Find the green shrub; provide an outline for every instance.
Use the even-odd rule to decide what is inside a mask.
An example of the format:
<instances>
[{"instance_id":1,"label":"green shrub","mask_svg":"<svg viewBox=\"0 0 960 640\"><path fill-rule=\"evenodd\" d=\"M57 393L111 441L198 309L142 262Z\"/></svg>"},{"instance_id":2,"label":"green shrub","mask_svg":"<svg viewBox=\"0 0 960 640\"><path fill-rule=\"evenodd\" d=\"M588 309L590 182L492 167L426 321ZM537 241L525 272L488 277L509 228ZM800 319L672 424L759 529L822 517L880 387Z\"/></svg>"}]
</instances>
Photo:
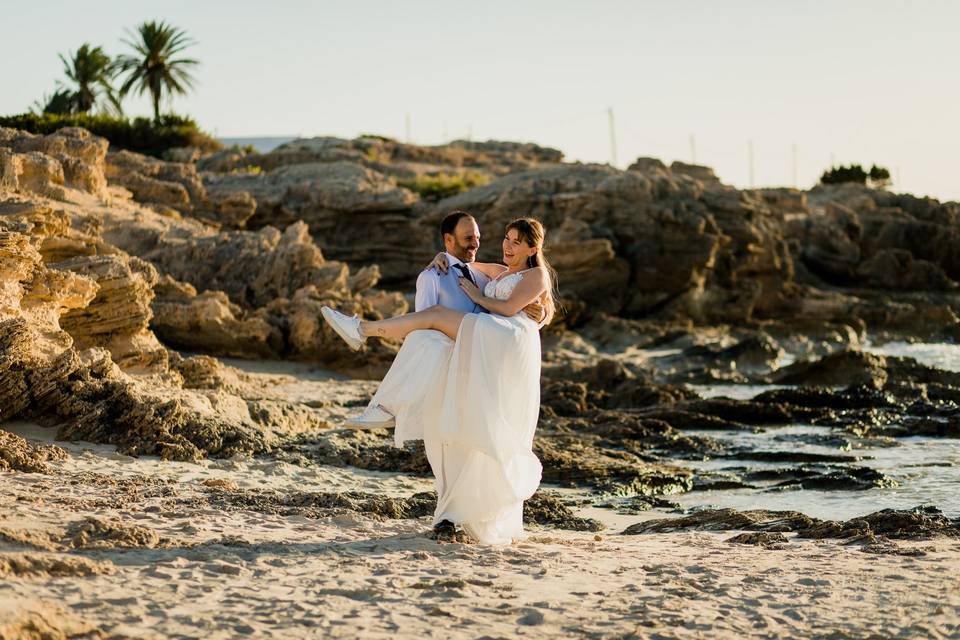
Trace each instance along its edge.
<instances>
[{"instance_id":1,"label":"green shrub","mask_svg":"<svg viewBox=\"0 0 960 640\"><path fill-rule=\"evenodd\" d=\"M168 149L187 146L197 147L205 151L212 151L222 148L221 144L208 134L202 131L193 119L172 114L161 116L159 124L148 118L139 117L132 120L105 115L77 114L41 114L28 113L12 116L0 116L0 126L21 129L36 134L48 134L64 127L82 127L94 134L106 138L113 148L125 149L159 157Z\"/></svg>"},{"instance_id":2,"label":"green shrub","mask_svg":"<svg viewBox=\"0 0 960 640\"><path fill-rule=\"evenodd\" d=\"M888 169L873 164L869 172L869 179L872 185L879 187L884 187L890 185L891 181L890 173Z\"/></svg>"},{"instance_id":3,"label":"green shrub","mask_svg":"<svg viewBox=\"0 0 960 640\"><path fill-rule=\"evenodd\" d=\"M425 200L436 201L459 194L472 188L489 183L490 179L487 175L477 172L469 171L463 174L454 174L440 173L433 175L419 175L411 179L401 179L397 181L398 185L409 189L417 193Z\"/></svg>"},{"instance_id":4,"label":"green shrub","mask_svg":"<svg viewBox=\"0 0 960 640\"><path fill-rule=\"evenodd\" d=\"M852 164L848 166L840 166L832 167L823 173L820 179L820 184L835 184L848 183L867 184L869 178L870 185L877 188L882 188L890 184L890 174L887 169L874 164L867 173L860 164Z\"/></svg>"},{"instance_id":5,"label":"green shrub","mask_svg":"<svg viewBox=\"0 0 960 640\"><path fill-rule=\"evenodd\" d=\"M820 179L821 184L829 184L852 183L865 184L868 176L867 172L858 164L854 164L847 166L842 166L832 167L823 173Z\"/></svg>"}]
</instances>

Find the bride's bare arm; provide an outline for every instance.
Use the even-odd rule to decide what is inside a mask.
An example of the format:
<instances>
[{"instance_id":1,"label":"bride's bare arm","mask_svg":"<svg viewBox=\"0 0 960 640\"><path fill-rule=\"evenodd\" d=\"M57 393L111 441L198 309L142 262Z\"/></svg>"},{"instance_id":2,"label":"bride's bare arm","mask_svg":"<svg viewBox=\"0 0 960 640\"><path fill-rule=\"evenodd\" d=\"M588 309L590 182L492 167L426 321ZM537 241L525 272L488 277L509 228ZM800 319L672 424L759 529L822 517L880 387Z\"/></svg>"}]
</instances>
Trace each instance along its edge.
<instances>
[{"instance_id":1,"label":"bride's bare arm","mask_svg":"<svg viewBox=\"0 0 960 640\"><path fill-rule=\"evenodd\" d=\"M537 267L527 271L517 285L508 299L501 300L484 296L478 288L464 278L460 278L460 286L475 303L494 313L505 316L513 316L538 299L549 288L549 276L545 268Z\"/></svg>"},{"instance_id":2,"label":"bride's bare arm","mask_svg":"<svg viewBox=\"0 0 960 640\"><path fill-rule=\"evenodd\" d=\"M472 262L469 267L478 271L491 279L495 278L507 269L505 265L494 263L486 263ZM449 266L445 252L440 252L434 258L424 269L425 271L432 268L436 270L438 274L448 272Z\"/></svg>"},{"instance_id":3,"label":"bride's bare arm","mask_svg":"<svg viewBox=\"0 0 960 640\"><path fill-rule=\"evenodd\" d=\"M507 268L505 265L496 263L486 263L475 262L470 263L470 267L480 272L489 278L494 279L504 272Z\"/></svg>"}]
</instances>

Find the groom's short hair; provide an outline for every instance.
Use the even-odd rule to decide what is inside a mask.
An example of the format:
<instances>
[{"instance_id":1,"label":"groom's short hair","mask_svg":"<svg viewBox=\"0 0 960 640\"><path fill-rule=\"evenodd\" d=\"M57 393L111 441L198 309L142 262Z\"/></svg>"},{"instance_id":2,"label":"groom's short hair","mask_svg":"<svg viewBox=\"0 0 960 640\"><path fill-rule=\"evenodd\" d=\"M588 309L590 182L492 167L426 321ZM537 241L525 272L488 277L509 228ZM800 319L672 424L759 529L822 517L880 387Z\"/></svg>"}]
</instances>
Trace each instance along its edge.
<instances>
[{"instance_id":1,"label":"groom's short hair","mask_svg":"<svg viewBox=\"0 0 960 640\"><path fill-rule=\"evenodd\" d=\"M445 234L455 235L455 229L460 220L464 218L469 218L473 219L473 216L467 212L462 210L455 210L443 218L440 227L441 239L444 239Z\"/></svg>"}]
</instances>

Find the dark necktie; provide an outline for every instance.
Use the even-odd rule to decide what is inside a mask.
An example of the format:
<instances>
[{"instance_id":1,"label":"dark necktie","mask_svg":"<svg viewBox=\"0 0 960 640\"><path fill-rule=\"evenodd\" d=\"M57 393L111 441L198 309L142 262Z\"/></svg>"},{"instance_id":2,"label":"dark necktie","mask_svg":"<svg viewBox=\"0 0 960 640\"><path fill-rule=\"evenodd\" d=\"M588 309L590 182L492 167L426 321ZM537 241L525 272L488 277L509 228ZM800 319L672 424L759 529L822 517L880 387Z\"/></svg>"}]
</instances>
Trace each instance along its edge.
<instances>
[{"instance_id":1,"label":"dark necktie","mask_svg":"<svg viewBox=\"0 0 960 640\"><path fill-rule=\"evenodd\" d=\"M457 268L466 279L476 286L476 282L475 282L469 269L465 264L460 263L453 266Z\"/></svg>"}]
</instances>

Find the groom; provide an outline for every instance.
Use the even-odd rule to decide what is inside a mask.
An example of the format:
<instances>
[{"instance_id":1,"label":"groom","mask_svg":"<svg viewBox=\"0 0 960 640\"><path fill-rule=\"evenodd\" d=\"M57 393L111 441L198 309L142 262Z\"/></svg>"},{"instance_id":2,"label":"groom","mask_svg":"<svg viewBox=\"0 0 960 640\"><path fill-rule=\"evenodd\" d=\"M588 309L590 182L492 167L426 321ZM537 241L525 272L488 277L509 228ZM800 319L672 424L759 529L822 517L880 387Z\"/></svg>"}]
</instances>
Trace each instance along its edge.
<instances>
[{"instance_id":1,"label":"groom","mask_svg":"<svg viewBox=\"0 0 960 640\"><path fill-rule=\"evenodd\" d=\"M438 496L442 496L459 474L460 461L449 453L431 425L426 425L421 412L426 403L439 400L429 392L443 387L454 342L440 331L418 330L407 335L392 367L384 378L369 405L361 415L347 419L343 426L355 429L395 428L395 446L402 446L405 441L423 439L427 457L436 480ZM474 217L465 211L454 211L444 218L439 228L449 267L443 274L431 268L422 272L417 279L415 310L421 311L437 304L467 313L485 311L469 298L459 285L459 278L468 278L482 290L490 279L469 265L475 260L480 244L480 231ZM438 539L452 539L456 537L456 524L439 511L434 518L434 531ZM533 304L523 310L537 322L542 318L543 310L539 304ZM419 371L420 375L412 377L399 372Z\"/></svg>"}]
</instances>

